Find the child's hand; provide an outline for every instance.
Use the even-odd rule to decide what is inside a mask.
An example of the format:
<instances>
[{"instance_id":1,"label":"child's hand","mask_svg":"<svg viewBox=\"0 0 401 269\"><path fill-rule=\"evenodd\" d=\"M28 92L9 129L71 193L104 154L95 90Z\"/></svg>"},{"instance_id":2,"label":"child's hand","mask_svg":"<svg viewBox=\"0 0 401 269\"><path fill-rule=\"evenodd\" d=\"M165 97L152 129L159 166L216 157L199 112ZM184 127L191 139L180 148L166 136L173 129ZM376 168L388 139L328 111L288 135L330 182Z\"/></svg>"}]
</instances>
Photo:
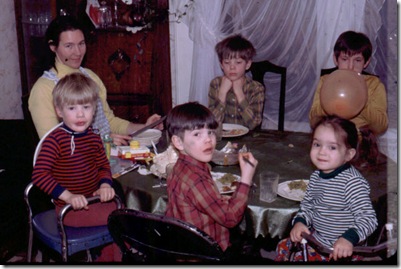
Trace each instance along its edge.
<instances>
[{"instance_id":1,"label":"child's hand","mask_svg":"<svg viewBox=\"0 0 401 269\"><path fill-rule=\"evenodd\" d=\"M334 244L333 248L333 252L330 254L330 258L332 258L336 261L338 260L336 259L345 258L351 256L353 252L353 244L349 241L346 239L342 237L340 237Z\"/></svg>"},{"instance_id":2,"label":"child's hand","mask_svg":"<svg viewBox=\"0 0 401 269\"><path fill-rule=\"evenodd\" d=\"M100 196L100 200L101 202L105 202L109 201L114 198L115 194L115 192L113 188L109 185L104 183L105 184L102 184L98 190L93 193L93 196L99 195Z\"/></svg>"},{"instance_id":3,"label":"child's hand","mask_svg":"<svg viewBox=\"0 0 401 269\"><path fill-rule=\"evenodd\" d=\"M233 82L233 91L235 95L238 102L239 103L240 103L245 99L245 95L243 89L243 87L245 83L245 79L246 78L242 77L241 78L234 81Z\"/></svg>"},{"instance_id":4,"label":"child's hand","mask_svg":"<svg viewBox=\"0 0 401 269\"><path fill-rule=\"evenodd\" d=\"M87 210L88 208L88 204L87 200L85 196L81 195L74 194L67 190L65 190L58 198L63 201L67 204L71 204L74 210L84 209Z\"/></svg>"},{"instance_id":5,"label":"child's hand","mask_svg":"<svg viewBox=\"0 0 401 269\"><path fill-rule=\"evenodd\" d=\"M297 222L292 229L290 233L290 238L292 242L300 242L303 238L301 234L303 232L310 234L308 227L301 222Z\"/></svg>"},{"instance_id":6,"label":"child's hand","mask_svg":"<svg viewBox=\"0 0 401 269\"><path fill-rule=\"evenodd\" d=\"M219 90L219 98L224 104L226 99L227 94L232 87L233 85L232 81L227 77L223 75Z\"/></svg>"},{"instance_id":7,"label":"child's hand","mask_svg":"<svg viewBox=\"0 0 401 269\"><path fill-rule=\"evenodd\" d=\"M258 162L254 157L251 152L246 152L244 153L239 153L239 155L238 155L241 171L241 182L246 184L250 186L252 185L252 181ZM247 158L253 165L253 166L244 160L244 158Z\"/></svg>"}]
</instances>

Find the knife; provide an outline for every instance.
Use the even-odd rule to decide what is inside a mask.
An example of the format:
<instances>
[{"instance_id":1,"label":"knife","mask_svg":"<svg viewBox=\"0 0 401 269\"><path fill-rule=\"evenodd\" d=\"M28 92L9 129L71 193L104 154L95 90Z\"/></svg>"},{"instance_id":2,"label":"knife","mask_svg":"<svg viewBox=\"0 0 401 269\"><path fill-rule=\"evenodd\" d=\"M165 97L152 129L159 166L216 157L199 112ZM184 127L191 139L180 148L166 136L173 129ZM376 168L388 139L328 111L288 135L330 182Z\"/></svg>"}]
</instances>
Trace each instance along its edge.
<instances>
[{"instance_id":1,"label":"knife","mask_svg":"<svg viewBox=\"0 0 401 269\"><path fill-rule=\"evenodd\" d=\"M162 117L158 120L148 125L147 125L144 127L130 134L128 135L132 137L136 136L141 133L156 126L161 123L165 120L167 116L164 116Z\"/></svg>"}]
</instances>

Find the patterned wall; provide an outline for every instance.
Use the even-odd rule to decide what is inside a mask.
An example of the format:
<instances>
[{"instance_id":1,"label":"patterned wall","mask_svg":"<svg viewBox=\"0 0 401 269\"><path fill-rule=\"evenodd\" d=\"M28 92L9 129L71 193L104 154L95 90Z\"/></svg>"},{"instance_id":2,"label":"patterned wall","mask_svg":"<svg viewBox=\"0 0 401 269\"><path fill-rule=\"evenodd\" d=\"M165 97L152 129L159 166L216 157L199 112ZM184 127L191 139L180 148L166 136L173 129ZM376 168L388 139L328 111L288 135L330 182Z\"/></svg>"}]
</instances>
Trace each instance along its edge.
<instances>
[{"instance_id":1,"label":"patterned wall","mask_svg":"<svg viewBox=\"0 0 401 269\"><path fill-rule=\"evenodd\" d=\"M0 64L0 119L23 119L23 115L21 105L21 90L20 73L18 55L18 47L15 20L14 1L7 0L1 2L0 17Z\"/></svg>"}]
</instances>

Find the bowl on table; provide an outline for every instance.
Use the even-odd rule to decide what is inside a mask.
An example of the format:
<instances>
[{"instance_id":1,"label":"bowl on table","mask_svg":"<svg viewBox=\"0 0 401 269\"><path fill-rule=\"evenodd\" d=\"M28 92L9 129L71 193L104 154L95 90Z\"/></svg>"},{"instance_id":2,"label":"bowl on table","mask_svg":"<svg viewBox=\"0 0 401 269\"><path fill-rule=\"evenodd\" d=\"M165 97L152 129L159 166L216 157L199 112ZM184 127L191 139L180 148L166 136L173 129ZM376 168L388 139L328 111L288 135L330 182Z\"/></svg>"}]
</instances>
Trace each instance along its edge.
<instances>
[{"instance_id":1,"label":"bowl on table","mask_svg":"<svg viewBox=\"0 0 401 269\"><path fill-rule=\"evenodd\" d=\"M235 165L239 163L238 156L238 151L234 152L226 152L215 150L212 157L212 162L218 165L224 166Z\"/></svg>"},{"instance_id":2,"label":"bowl on table","mask_svg":"<svg viewBox=\"0 0 401 269\"><path fill-rule=\"evenodd\" d=\"M154 129L149 129L145 131L132 138L132 140L138 141L139 142L141 146L152 147L152 140L155 145L159 142L159 141L162 135L162 133L160 130Z\"/></svg>"}]
</instances>

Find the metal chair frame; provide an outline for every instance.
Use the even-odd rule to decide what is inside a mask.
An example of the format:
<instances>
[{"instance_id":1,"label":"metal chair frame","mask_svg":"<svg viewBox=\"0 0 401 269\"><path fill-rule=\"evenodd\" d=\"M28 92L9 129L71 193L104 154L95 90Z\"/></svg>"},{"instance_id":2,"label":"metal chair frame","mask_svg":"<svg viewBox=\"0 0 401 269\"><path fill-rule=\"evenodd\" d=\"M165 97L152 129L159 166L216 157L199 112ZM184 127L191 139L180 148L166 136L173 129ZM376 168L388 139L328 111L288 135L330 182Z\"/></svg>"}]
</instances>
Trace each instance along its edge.
<instances>
[{"instance_id":1,"label":"metal chair frame","mask_svg":"<svg viewBox=\"0 0 401 269\"><path fill-rule=\"evenodd\" d=\"M113 240L108 230L107 225L90 227L67 227L63 224L63 220L66 214L73 209L71 204L67 204L62 208L57 216L54 209L44 211L34 215L32 209L29 199L29 194L34 186L33 183L29 183L24 192L24 199L28 209L28 218L29 232L28 243L27 262L32 262L32 257L33 241L34 233L47 246L61 254L63 262L67 262L69 256L80 251L86 250L87 254L87 262L92 262L92 258L89 249L112 242ZM95 196L87 199L89 204L100 202L100 196ZM117 208L122 208L123 203L120 198L116 195L114 200L117 205ZM40 226L45 222L46 227ZM54 232L58 230L58 235Z\"/></svg>"},{"instance_id":2,"label":"metal chair frame","mask_svg":"<svg viewBox=\"0 0 401 269\"><path fill-rule=\"evenodd\" d=\"M28 211L28 220L29 230L28 245L27 262L32 262L33 237L35 233L47 246L61 254L63 262L67 262L68 256L81 251L86 250L87 254L87 261L91 263L92 259L89 249L104 245L113 241L108 229L107 225L88 227L67 227L63 224L63 220L66 214L73 209L71 204L67 204L62 208L56 217L55 209L47 210L34 215L32 210L32 206L29 197L29 195L34 186L33 183L29 183L24 192L24 198ZM33 166L35 166L36 160L42 146L44 139L55 129L62 125L61 122L46 133L38 143L35 150L33 161ZM123 202L119 196L115 194L114 201L120 210L123 206ZM100 196L95 196L87 199L89 204L100 202ZM55 236L58 232L59 236Z\"/></svg>"},{"instance_id":3,"label":"metal chair frame","mask_svg":"<svg viewBox=\"0 0 401 269\"><path fill-rule=\"evenodd\" d=\"M385 227L387 228L387 225L382 229L380 236L377 241L376 245L372 246L363 245L359 246L355 246L353 249L353 254L358 255L365 257L370 257L377 256L385 250L392 248L397 248L397 238L391 238L387 239L387 241L380 243L383 233ZM308 262L307 244L313 247L317 252L326 255L332 254L333 248L328 248L324 246L313 237L313 235L309 235L304 232L301 234L303 238L301 242L301 246L303 257L304 262Z\"/></svg>"}]
</instances>

